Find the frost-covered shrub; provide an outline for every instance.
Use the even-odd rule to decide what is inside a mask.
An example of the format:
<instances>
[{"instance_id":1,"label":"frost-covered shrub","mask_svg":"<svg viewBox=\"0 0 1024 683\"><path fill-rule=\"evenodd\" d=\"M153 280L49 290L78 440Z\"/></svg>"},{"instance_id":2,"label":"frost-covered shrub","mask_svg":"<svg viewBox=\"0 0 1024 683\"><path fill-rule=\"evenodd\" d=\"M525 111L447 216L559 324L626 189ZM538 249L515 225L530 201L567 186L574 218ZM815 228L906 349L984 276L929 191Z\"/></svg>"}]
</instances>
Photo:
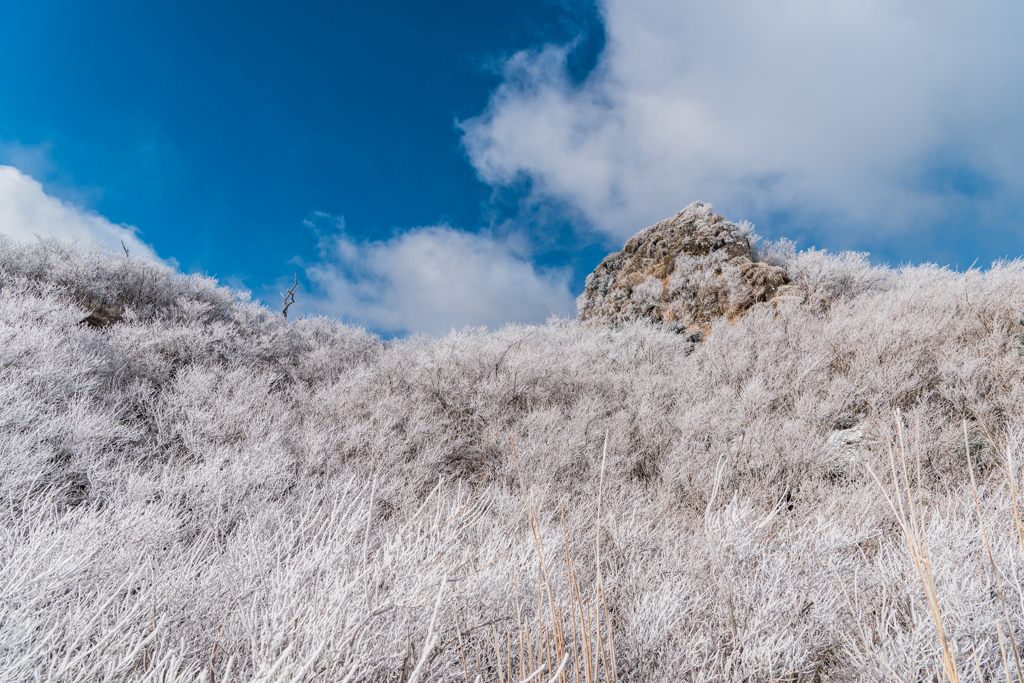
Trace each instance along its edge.
<instances>
[{"instance_id":1,"label":"frost-covered shrub","mask_svg":"<svg viewBox=\"0 0 1024 683\"><path fill-rule=\"evenodd\" d=\"M193 316L198 311L209 319L223 313L239 296L228 288L220 287L215 279L196 275L181 275L168 266L144 259L128 258L122 254L108 253L94 247L85 252L75 243L48 237L31 244L20 244L0 234L0 276L5 287L17 280L23 280L36 288L55 287L72 301L84 307L100 303L134 309L141 316L150 316L159 311L165 315L173 315L187 303L200 306L190 309Z\"/></svg>"},{"instance_id":2,"label":"frost-covered shrub","mask_svg":"<svg viewBox=\"0 0 1024 683\"><path fill-rule=\"evenodd\" d=\"M1005 462L1018 460L1024 429L1019 317L1024 299L1024 262L1013 261L962 274L934 267L872 268L860 255L785 254L809 301L753 305L741 319L715 322L700 345L644 323L609 329L562 321L388 341L334 321L314 317L290 322L205 278L185 277L161 266L48 241L25 248L0 240L0 594L0 669L10 680L211 680L476 680L534 671L552 605L566 614L601 585L603 643L613 643L618 680L930 680L939 670L937 636L901 534L866 466L887 478L894 409L902 409L921 456L919 480L946 631L967 679L977 658L984 677L1003 676L996 623L1002 608L994 587L1004 590L1015 640L1023 638L1020 559ZM989 575L966 476L962 420L967 420L983 515L1001 580ZM84 299L104 300L125 308L122 322L101 329L82 325ZM584 680L582 662L567 664L568 680ZM528 622L534 649L519 648ZM602 476L600 535L596 505Z\"/></svg>"}]
</instances>

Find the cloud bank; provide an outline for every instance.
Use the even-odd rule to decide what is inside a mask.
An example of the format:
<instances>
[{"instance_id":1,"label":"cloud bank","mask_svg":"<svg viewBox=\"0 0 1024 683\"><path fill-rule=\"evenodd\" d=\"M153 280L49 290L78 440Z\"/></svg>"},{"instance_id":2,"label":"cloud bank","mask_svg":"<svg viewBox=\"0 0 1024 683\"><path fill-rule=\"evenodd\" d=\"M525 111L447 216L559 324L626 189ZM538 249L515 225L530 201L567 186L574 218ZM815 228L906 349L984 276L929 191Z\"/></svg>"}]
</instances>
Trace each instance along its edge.
<instances>
[{"instance_id":1,"label":"cloud bank","mask_svg":"<svg viewBox=\"0 0 1024 683\"><path fill-rule=\"evenodd\" d=\"M22 242L49 236L101 245L110 250L120 250L122 241L133 257L140 256L157 260L154 250L139 238L135 227L115 224L103 216L78 207L46 194L40 183L12 166L0 165L0 233Z\"/></svg>"},{"instance_id":2,"label":"cloud bank","mask_svg":"<svg viewBox=\"0 0 1024 683\"><path fill-rule=\"evenodd\" d=\"M553 46L517 54L505 64L503 81L480 116L462 123L465 148L481 179L498 187L529 178L535 202L554 198L578 210L604 237L619 241L699 198L737 218L781 212L808 217L835 230L853 227L867 238L962 217L994 221L1024 214L1024 87L1024 44L1018 33L1024 22L1024 4L991 0L967 3L953 1L755 0L607 0L601 5L608 42L597 67L583 83L573 84L566 71L567 47Z\"/></svg>"},{"instance_id":3,"label":"cloud bank","mask_svg":"<svg viewBox=\"0 0 1024 683\"><path fill-rule=\"evenodd\" d=\"M552 315L571 315L575 309L575 298L569 289L570 273L564 269L544 269L534 265L524 243L513 238L459 231L445 225L416 228L386 240L357 243L343 232L344 224L339 219L336 233L321 237L321 260L305 266L305 274L320 292L303 310L338 316L384 333L422 332L439 336L468 325L498 327L507 322L540 322Z\"/></svg>"}]
</instances>

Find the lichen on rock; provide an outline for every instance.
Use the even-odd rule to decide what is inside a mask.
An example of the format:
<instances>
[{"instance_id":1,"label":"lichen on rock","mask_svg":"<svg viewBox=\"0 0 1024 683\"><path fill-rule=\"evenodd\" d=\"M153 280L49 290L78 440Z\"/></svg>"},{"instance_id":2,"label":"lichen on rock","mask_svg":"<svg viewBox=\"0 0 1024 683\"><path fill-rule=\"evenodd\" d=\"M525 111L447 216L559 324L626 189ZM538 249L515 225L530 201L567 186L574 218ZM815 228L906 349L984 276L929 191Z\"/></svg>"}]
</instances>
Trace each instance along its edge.
<instances>
[{"instance_id":1,"label":"lichen on rock","mask_svg":"<svg viewBox=\"0 0 1024 683\"><path fill-rule=\"evenodd\" d=\"M757 303L783 298L791 300L801 298L801 291L782 267L759 262L753 244L757 239L748 223L735 224L712 212L711 204L694 202L674 216L640 232L627 242L621 252L610 254L587 278L584 292L577 300L578 320L612 324L647 319L679 331L693 332L708 326L713 319L720 317L735 318Z\"/></svg>"}]
</instances>

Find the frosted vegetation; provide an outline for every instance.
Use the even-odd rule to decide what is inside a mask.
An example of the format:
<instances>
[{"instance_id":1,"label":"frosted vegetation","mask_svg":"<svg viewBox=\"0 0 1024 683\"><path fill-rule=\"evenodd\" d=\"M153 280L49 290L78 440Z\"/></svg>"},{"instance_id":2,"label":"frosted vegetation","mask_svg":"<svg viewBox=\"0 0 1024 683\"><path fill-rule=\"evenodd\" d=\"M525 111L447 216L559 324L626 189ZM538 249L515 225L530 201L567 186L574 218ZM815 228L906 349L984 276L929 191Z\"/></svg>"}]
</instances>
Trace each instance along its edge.
<instances>
[{"instance_id":1,"label":"frosted vegetation","mask_svg":"<svg viewBox=\"0 0 1024 683\"><path fill-rule=\"evenodd\" d=\"M785 243L763 246L760 258L783 266L808 291L805 303L758 304L735 323L717 322L697 347L655 326L589 327L571 321L387 341L329 319L282 317L203 276L183 276L159 265L49 240L23 247L0 238L0 679L15 681L705 681L1016 680L1024 627L1024 549L1015 512L1024 429L1020 314L1024 299L1024 262L960 273L932 266L873 268L863 255L796 251ZM104 328L79 324L99 304L124 308L122 321Z\"/></svg>"}]
</instances>

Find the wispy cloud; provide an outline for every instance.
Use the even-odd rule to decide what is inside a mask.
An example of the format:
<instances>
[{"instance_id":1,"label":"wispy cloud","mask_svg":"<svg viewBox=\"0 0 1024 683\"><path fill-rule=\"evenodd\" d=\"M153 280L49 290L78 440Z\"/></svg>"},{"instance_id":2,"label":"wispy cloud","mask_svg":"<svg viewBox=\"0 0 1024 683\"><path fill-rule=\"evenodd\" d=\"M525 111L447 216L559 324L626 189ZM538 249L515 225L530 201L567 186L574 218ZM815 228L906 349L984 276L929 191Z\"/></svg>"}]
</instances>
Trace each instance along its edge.
<instances>
[{"instance_id":1,"label":"wispy cloud","mask_svg":"<svg viewBox=\"0 0 1024 683\"><path fill-rule=\"evenodd\" d=\"M123 242L133 256L140 256L158 259L152 248L138 237L137 227L115 224L103 216L46 194L41 183L12 166L0 165L0 233L19 241L27 241L49 236L101 245L110 250L119 250Z\"/></svg>"},{"instance_id":2,"label":"wispy cloud","mask_svg":"<svg viewBox=\"0 0 1024 683\"><path fill-rule=\"evenodd\" d=\"M535 199L555 198L576 208L602 234L619 241L696 199L711 201L737 218L783 212L812 216L834 229L854 227L862 237L876 237L957 217L995 222L1024 212L1024 61L1024 44L1018 33L1024 22L1024 5L994 0L966 3L953 1L789 0L727 0L712 3L689 0L605 0L602 5L607 37L606 49L596 69L583 84L573 84L566 71L567 47L553 46L517 54L506 62L503 81L480 116L463 122L465 149L483 181L499 186L530 178Z\"/></svg>"},{"instance_id":3,"label":"wispy cloud","mask_svg":"<svg viewBox=\"0 0 1024 683\"><path fill-rule=\"evenodd\" d=\"M421 332L439 335L468 325L497 327L507 322L539 322L551 315L570 315L574 310L574 297L569 288L571 273L564 269L543 269L533 263L526 243L515 238L460 231L445 225L414 228L386 240L357 242L344 232L344 222L319 213L317 222L334 221L333 231L321 235L320 261L303 266L307 278L319 291L301 308L365 324L370 328L385 333Z\"/></svg>"}]
</instances>

